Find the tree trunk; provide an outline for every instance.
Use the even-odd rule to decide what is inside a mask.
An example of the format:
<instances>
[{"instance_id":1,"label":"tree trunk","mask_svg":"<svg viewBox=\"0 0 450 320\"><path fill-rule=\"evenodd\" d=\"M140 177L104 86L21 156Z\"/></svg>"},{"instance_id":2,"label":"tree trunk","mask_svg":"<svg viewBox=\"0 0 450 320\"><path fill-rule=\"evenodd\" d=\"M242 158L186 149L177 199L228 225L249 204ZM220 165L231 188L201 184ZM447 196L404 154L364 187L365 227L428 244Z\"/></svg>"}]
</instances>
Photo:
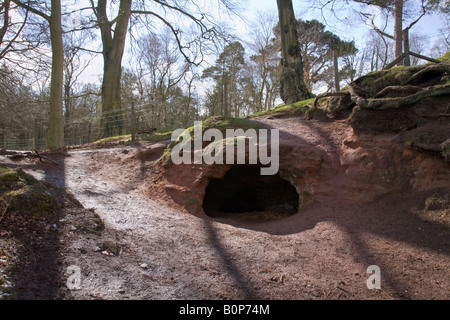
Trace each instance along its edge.
<instances>
[{"instance_id":1,"label":"tree trunk","mask_svg":"<svg viewBox=\"0 0 450 320\"><path fill-rule=\"evenodd\" d=\"M10 11L10 0L5 0L3 4L2 3L3 17L3 24L1 28L0 29L0 44L1 44L6 33L10 24L9 9Z\"/></svg>"},{"instance_id":2,"label":"tree trunk","mask_svg":"<svg viewBox=\"0 0 450 320\"><path fill-rule=\"evenodd\" d=\"M340 82L339 78L339 74L338 59L337 54L338 54L336 49L334 49L333 52L333 60L334 78L334 82L335 92L339 92L340 91L340 87L339 82Z\"/></svg>"},{"instance_id":3,"label":"tree trunk","mask_svg":"<svg viewBox=\"0 0 450 320\"><path fill-rule=\"evenodd\" d=\"M104 137L118 135L122 133L123 127L123 118L120 112L121 106L121 87L122 61L129 21L131 16L131 8L132 0L121 0L117 20L115 24L114 35L112 29L112 23L108 21L107 14L107 0L99 0L97 9L98 21L101 32L103 48L104 70L102 86L102 134Z\"/></svg>"},{"instance_id":4,"label":"tree trunk","mask_svg":"<svg viewBox=\"0 0 450 320\"><path fill-rule=\"evenodd\" d=\"M160 119L160 129L165 129L166 125L166 102L164 98L161 102Z\"/></svg>"},{"instance_id":5,"label":"tree trunk","mask_svg":"<svg viewBox=\"0 0 450 320\"><path fill-rule=\"evenodd\" d=\"M52 68L51 75L50 98L50 104L49 125L47 137L47 146L51 149L63 148L65 146L64 139L63 101L63 81L64 59L64 52L62 35L61 14L61 0L51 0L51 10L50 31L52 54Z\"/></svg>"},{"instance_id":6,"label":"tree trunk","mask_svg":"<svg viewBox=\"0 0 450 320\"><path fill-rule=\"evenodd\" d=\"M395 58L399 57L403 52L403 28L402 24L403 20L403 0L395 0L394 15L394 52ZM403 60L399 62L398 61L397 65L403 65Z\"/></svg>"},{"instance_id":7,"label":"tree trunk","mask_svg":"<svg viewBox=\"0 0 450 320\"><path fill-rule=\"evenodd\" d=\"M229 115L228 100L228 86L227 79L224 79L223 88L223 110L224 116L228 116Z\"/></svg>"},{"instance_id":8,"label":"tree trunk","mask_svg":"<svg viewBox=\"0 0 450 320\"><path fill-rule=\"evenodd\" d=\"M282 69L280 94L283 101L287 104L306 99L312 97L306 86L304 80L304 75L303 64L300 47L298 42L297 25L293 8L292 0L277 0L279 19L279 23L281 31L282 61L281 60Z\"/></svg>"},{"instance_id":9,"label":"tree trunk","mask_svg":"<svg viewBox=\"0 0 450 320\"><path fill-rule=\"evenodd\" d=\"M130 126L131 130L132 142L136 141L136 123L135 110L135 106L134 101L132 101L131 106Z\"/></svg>"}]
</instances>

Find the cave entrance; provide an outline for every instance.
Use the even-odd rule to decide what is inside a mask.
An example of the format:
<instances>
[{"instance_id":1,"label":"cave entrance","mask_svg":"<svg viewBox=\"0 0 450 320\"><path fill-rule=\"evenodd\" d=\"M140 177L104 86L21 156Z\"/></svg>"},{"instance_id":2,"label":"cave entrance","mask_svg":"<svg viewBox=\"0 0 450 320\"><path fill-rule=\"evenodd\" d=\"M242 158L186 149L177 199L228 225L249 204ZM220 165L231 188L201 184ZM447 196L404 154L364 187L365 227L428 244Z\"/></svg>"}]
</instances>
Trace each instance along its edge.
<instances>
[{"instance_id":1,"label":"cave entrance","mask_svg":"<svg viewBox=\"0 0 450 320\"><path fill-rule=\"evenodd\" d=\"M250 216L258 218L272 219L279 218L294 214L298 211L299 200L299 196L295 188L287 181L281 178L277 175L271 176L264 176L260 174L260 167L254 166L233 166L225 175L222 179L210 179L209 183L205 191L203 203L203 207L205 214L211 217L230 217L238 215L243 216Z\"/></svg>"}]
</instances>

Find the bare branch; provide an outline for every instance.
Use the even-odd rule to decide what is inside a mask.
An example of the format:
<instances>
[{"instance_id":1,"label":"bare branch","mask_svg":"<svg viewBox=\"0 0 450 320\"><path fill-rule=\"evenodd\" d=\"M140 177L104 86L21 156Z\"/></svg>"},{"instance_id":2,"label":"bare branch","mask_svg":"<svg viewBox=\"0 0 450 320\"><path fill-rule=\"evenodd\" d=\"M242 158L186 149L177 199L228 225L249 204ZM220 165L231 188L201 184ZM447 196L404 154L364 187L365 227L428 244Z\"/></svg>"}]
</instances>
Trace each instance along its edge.
<instances>
[{"instance_id":1,"label":"bare branch","mask_svg":"<svg viewBox=\"0 0 450 320\"><path fill-rule=\"evenodd\" d=\"M9 52L15 50L11 50L13 44L17 39L23 30L27 22L28 18L28 9L25 14L25 17L23 22L21 26L15 35L9 42L6 46L0 53L0 59L1 59ZM0 44L2 39L0 37Z\"/></svg>"},{"instance_id":2,"label":"bare branch","mask_svg":"<svg viewBox=\"0 0 450 320\"><path fill-rule=\"evenodd\" d=\"M51 16L48 15L43 12L36 9L18 0L10 0L13 2L17 5L43 18L49 22L52 20Z\"/></svg>"},{"instance_id":3,"label":"bare branch","mask_svg":"<svg viewBox=\"0 0 450 320\"><path fill-rule=\"evenodd\" d=\"M374 21L375 17L371 17L370 21L371 23L372 28L379 34L384 37L386 37L393 40L395 38L392 35L388 34L381 30L375 25ZM369 18L368 14L365 13L361 13L364 17Z\"/></svg>"},{"instance_id":4,"label":"bare branch","mask_svg":"<svg viewBox=\"0 0 450 320\"><path fill-rule=\"evenodd\" d=\"M188 46L184 46L181 41L180 36L180 30L174 28L171 23L164 18L154 12L150 11L139 10L135 10L130 13L135 14L142 14L154 16L164 23L171 31L174 36L178 46L180 52L188 63L198 66L202 63L203 59L202 58L200 62L195 62L191 60L189 56L185 53L183 49L186 49L190 47Z\"/></svg>"}]
</instances>

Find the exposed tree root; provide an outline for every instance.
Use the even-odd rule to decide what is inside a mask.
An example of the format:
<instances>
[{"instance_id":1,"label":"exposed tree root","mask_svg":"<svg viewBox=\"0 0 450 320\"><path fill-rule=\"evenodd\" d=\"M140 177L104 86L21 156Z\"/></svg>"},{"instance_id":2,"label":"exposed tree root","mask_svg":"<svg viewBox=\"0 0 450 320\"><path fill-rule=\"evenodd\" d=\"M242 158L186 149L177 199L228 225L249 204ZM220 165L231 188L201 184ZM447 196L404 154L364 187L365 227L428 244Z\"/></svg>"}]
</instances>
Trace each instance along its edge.
<instances>
[{"instance_id":1,"label":"exposed tree root","mask_svg":"<svg viewBox=\"0 0 450 320\"><path fill-rule=\"evenodd\" d=\"M446 63L437 64L426 66L415 73L402 83L389 85L379 90L376 93L370 94L370 90L362 84L361 78L353 82L348 85L348 90L343 92L326 93L318 95L313 103L316 108L320 99L328 97L336 96L340 97L348 95L353 103L361 108L382 110L391 109L397 109L405 106L414 104L425 98L446 95L450 95L450 84L443 84L424 87L419 85L435 79L439 81L445 73L450 75L450 64ZM341 106L337 109L342 109L343 107L350 108L352 105ZM394 97L385 97L387 94L394 95ZM415 86L410 84L415 82Z\"/></svg>"},{"instance_id":2,"label":"exposed tree root","mask_svg":"<svg viewBox=\"0 0 450 320\"><path fill-rule=\"evenodd\" d=\"M380 98L366 99L359 96L351 85L349 85L349 89L352 101L358 106L362 108L371 109L384 110L394 108L400 108L407 105L411 105L425 98L444 95L450 95L450 85L441 85L433 86L425 88L414 94L405 97L391 98Z\"/></svg>"},{"instance_id":3,"label":"exposed tree root","mask_svg":"<svg viewBox=\"0 0 450 320\"><path fill-rule=\"evenodd\" d=\"M437 74L446 74L444 73L450 74L450 65L445 63L439 63L441 64L436 64L428 66L420 71L419 71L412 76L403 83L403 85L407 85L416 80L419 79L428 73Z\"/></svg>"},{"instance_id":4,"label":"exposed tree root","mask_svg":"<svg viewBox=\"0 0 450 320\"><path fill-rule=\"evenodd\" d=\"M422 90L423 89L417 86L388 86L378 93L376 94L374 98L378 98L383 96L389 93L397 93L401 94L406 93L412 94L410 93L416 93Z\"/></svg>"},{"instance_id":5,"label":"exposed tree root","mask_svg":"<svg viewBox=\"0 0 450 320\"><path fill-rule=\"evenodd\" d=\"M316 97L314 103L314 108L318 107L320 99L331 97L340 97L339 101L333 112L339 113L345 110L352 112L348 120L355 130L363 132L401 132L405 130L421 130L434 139L428 139L431 143L420 141L411 142L410 147L426 152L433 152L443 157L445 161L450 162L450 138L448 131L450 112L450 104L446 99L450 94L450 84L447 78L450 76L450 63L435 64L400 68L378 71L357 79L349 84L347 90L340 92L334 92L321 94ZM436 102L430 99L430 103L418 104L421 100L433 97L442 97ZM385 112L373 112L373 110Z\"/></svg>"}]
</instances>

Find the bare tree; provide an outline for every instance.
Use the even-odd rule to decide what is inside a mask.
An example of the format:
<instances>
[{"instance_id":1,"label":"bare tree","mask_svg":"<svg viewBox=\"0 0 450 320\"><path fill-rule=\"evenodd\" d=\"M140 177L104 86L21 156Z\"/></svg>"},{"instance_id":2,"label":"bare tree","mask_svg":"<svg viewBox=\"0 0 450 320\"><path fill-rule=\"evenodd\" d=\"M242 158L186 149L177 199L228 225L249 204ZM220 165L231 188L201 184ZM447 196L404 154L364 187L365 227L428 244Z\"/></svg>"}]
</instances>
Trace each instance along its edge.
<instances>
[{"instance_id":1,"label":"bare tree","mask_svg":"<svg viewBox=\"0 0 450 320\"><path fill-rule=\"evenodd\" d=\"M107 0L90 0L97 24L101 32L103 48L104 69L102 91L102 99L103 125L102 135L107 136L119 133L122 127L122 121L116 111L121 108L120 89L120 83L123 55L131 17L136 17L135 23L139 25L139 19L150 25L161 23L169 29L178 46L179 52L188 63L199 64L203 59L203 52L207 43L213 41L218 34L218 26L206 13L201 11L195 0L190 3L173 0L166 1L158 0L146 1L120 0L115 17L110 19L107 12L114 10ZM197 34L194 38L186 37L186 33L181 30L177 25L187 27L179 21L183 20L192 22L192 28L196 28ZM220 4L229 9L233 9L233 1L221 0ZM195 58L200 57L197 61L193 61L191 52Z\"/></svg>"},{"instance_id":2,"label":"bare tree","mask_svg":"<svg viewBox=\"0 0 450 320\"><path fill-rule=\"evenodd\" d=\"M251 73L256 90L255 100L255 111L257 112L270 109L274 106L277 95L275 92L279 85L280 72L279 59L279 46L273 42L273 30L277 22L277 17L268 12L259 12L257 15L257 21L251 25L252 32L251 37L253 40L250 47L254 53L250 58L256 67L251 69Z\"/></svg>"},{"instance_id":3,"label":"bare tree","mask_svg":"<svg viewBox=\"0 0 450 320\"><path fill-rule=\"evenodd\" d=\"M432 10L436 10L434 4L429 4L434 0L420 0L420 10L415 9L415 19L404 28L405 8L406 0L394 0L393 2L388 0L354 0L354 1L370 5L375 5L380 7L393 13L394 21L394 32L392 35L387 33L379 27L375 25L373 15L371 18L371 23L373 28L379 35L385 39L387 38L393 40L394 44L393 50L395 59L393 64L409 66L411 64L410 59L409 33L412 27L424 16ZM366 17L368 16L363 13Z\"/></svg>"},{"instance_id":4,"label":"bare tree","mask_svg":"<svg viewBox=\"0 0 450 320\"><path fill-rule=\"evenodd\" d=\"M63 84L64 60L63 32L62 27L62 9L60 0L51 0L50 10L47 9L46 3L42 2L34 2L31 4L27 1L12 0L15 4L36 15L43 19L48 25L50 30L50 34L52 57L52 66L50 92L50 105L49 124L47 138L47 143L48 147L53 149L65 147L64 138L63 102L63 94L62 90Z\"/></svg>"},{"instance_id":5,"label":"bare tree","mask_svg":"<svg viewBox=\"0 0 450 320\"><path fill-rule=\"evenodd\" d=\"M167 103L173 93L174 88L180 84L191 65L183 60L176 44L167 30L161 34L151 34L139 40L139 55L141 56L147 71L151 76L154 100L159 106L160 129L166 128L166 115Z\"/></svg>"}]
</instances>

